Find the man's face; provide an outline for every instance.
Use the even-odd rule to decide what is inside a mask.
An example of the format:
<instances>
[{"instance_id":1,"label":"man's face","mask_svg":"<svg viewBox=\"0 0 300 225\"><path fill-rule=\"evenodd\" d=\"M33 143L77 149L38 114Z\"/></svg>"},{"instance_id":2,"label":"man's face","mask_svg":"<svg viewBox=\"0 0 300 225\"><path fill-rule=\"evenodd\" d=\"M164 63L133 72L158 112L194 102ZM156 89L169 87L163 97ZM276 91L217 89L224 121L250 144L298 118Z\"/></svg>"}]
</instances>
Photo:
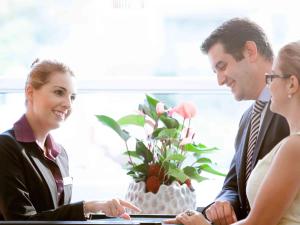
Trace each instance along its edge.
<instances>
[{"instance_id":1,"label":"man's face","mask_svg":"<svg viewBox=\"0 0 300 225\"><path fill-rule=\"evenodd\" d=\"M223 45L221 43L217 43L212 46L208 52L208 56L213 70L217 75L218 83L220 86L225 85L229 87L235 98L237 101L251 99L253 91L253 85L255 85L255 81L251 75L251 65L249 61L246 56L242 60L238 61L231 55L225 52Z\"/></svg>"}]
</instances>

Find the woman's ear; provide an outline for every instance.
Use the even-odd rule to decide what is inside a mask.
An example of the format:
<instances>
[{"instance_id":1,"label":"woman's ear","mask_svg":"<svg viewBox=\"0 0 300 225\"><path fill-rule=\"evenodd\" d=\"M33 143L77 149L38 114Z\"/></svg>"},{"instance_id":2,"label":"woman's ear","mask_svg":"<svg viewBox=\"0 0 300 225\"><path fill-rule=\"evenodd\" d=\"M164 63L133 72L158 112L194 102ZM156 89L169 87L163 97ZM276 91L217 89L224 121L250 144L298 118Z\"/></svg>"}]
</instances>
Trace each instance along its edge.
<instances>
[{"instance_id":1,"label":"woman's ear","mask_svg":"<svg viewBox=\"0 0 300 225\"><path fill-rule=\"evenodd\" d=\"M26 85L25 90L26 101L28 102L32 102L33 94L33 87L30 85Z\"/></svg>"},{"instance_id":2,"label":"woman's ear","mask_svg":"<svg viewBox=\"0 0 300 225\"><path fill-rule=\"evenodd\" d=\"M255 42L253 41L248 41L245 43L244 50L244 55L245 57L250 59L251 62L255 61L257 59L258 53L257 47Z\"/></svg>"},{"instance_id":3,"label":"woman's ear","mask_svg":"<svg viewBox=\"0 0 300 225\"><path fill-rule=\"evenodd\" d=\"M294 75L291 75L287 84L288 93L289 95L293 95L298 91L299 87L299 82L298 78Z\"/></svg>"}]
</instances>

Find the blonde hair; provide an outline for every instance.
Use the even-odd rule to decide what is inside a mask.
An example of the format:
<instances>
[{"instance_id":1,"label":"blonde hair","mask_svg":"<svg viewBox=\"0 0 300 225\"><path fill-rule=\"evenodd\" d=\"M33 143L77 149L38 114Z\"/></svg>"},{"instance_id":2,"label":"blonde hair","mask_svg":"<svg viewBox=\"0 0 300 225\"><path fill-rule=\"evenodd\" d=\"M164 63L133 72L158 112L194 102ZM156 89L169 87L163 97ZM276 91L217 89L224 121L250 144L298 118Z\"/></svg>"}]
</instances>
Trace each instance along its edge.
<instances>
[{"instance_id":1,"label":"blonde hair","mask_svg":"<svg viewBox=\"0 0 300 225\"><path fill-rule=\"evenodd\" d=\"M284 74L286 74L295 75L298 79L300 82L300 41L296 41L298 42L292 42L286 45L280 49L278 56L278 63L280 71Z\"/></svg>"},{"instance_id":2,"label":"blonde hair","mask_svg":"<svg viewBox=\"0 0 300 225\"><path fill-rule=\"evenodd\" d=\"M56 72L64 73L68 73L72 76L74 76L74 74L70 68L64 64L55 60L45 60L39 61L41 60L37 59L32 63L31 68L31 70L28 76L26 83L26 88L29 84L30 85L35 89L39 89L49 81L51 74L55 73Z\"/></svg>"}]
</instances>

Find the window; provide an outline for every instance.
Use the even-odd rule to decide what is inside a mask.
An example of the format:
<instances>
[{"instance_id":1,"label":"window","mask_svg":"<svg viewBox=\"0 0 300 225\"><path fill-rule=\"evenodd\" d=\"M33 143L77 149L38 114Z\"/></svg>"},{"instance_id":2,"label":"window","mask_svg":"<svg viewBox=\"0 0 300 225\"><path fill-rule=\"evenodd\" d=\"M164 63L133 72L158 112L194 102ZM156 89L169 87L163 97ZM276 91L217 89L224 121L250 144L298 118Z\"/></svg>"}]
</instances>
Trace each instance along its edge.
<instances>
[{"instance_id":1,"label":"window","mask_svg":"<svg viewBox=\"0 0 300 225\"><path fill-rule=\"evenodd\" d=\"M236 102L227 89L218 87L206 56L202 55L199 48L205 37L217 26L229 18L246 16L257 22L264 28L272 43L275 51L286 42L298 39L300 30L296 28L299 15L296 7L292 4L278 5L272 2L272 9L262 1L253 2L252 6L244 6L238 1L233 0L222 2L214 0L207 3L196 0L168 0L164 1L142 0L68 0L57 1L45 0L40 2L31 1L1 0L0 13L0 131L7 129L21 116L25 109L23 90L25 80L31 64L37 58L55 58L68 64L75 72L78 78L79 94L73 115L63 128L53 132L58 141L64 145L69 154L74 184L73 201L84 199L104 199L118 196L124 197L129 179L120 164L122 143L117 142L118 137L96 121L95 114L108 114L115 118L135 110L139 102L143 101L145 93L150 93L174 105L185 98L197 103L199 112L195 123L198 127L197 136L203 142L221 149L216 159L221 167L227 170L233 154L233 143L241 114L251 102ZM223 178L215 179L197 185L198 205L205 205L214 198L222 186Z\"/></svg>"},{"instance_id":2,"label":"window","mask_svg":"<svg viewBox=\"0 0 300 225\"><path fill-rule=\"evenodd\" d=\"M112 131L98 122L94 115L99 114L105 114L117 119L124 115L136 112L138 104L144 101L144 93L140 92L124 91L114 92L100 91L96 93L85 93L79 94L76 100L74 112L62 128L52 132L59 143L63 144L67 151L70 159L70 164L71 174L74 178L74 182L73 201L85 199L96 199L111 198L116 196L124 197L130 180L125 171L122 167L125 163L126 159L122 154L124 151L124 144L120 138ZM198 114L196 118L192 120L192 125L196 131L196 140L213 147L217 147L221 150L214 157L219 169L226 172L234 152L233 144L240 116L249 103L246 102L242 103L238 103L234 100L229 92L225 92L209 91L211 92L183 93L151 93L156 97L173 106L184 100L193 101L198 107ZM9 93L7 94L1 94L0 127L1 132L9 128L22 114L24 108L19 107L24 104L24 98L22 93ZM203 205L210 202L219 191L223 181L223 177L212 176L212 180L206 181L199 184L195 182L192 184L196 187L199 205ZM209 189L209 193L205 192ZM207 194L202 195L203 192Z\"/></svg>"}]
</instances>

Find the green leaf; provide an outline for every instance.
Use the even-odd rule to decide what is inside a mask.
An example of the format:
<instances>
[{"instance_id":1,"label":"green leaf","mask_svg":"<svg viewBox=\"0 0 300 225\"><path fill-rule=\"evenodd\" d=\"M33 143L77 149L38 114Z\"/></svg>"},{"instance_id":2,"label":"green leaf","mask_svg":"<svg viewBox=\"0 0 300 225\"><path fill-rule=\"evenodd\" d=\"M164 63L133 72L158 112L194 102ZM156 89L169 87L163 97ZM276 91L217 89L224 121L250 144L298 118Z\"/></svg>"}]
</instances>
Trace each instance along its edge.
<instances>
[{"instance_id":1,"label":"green leaf","mask_svg":"<svg viewBox=\"0 0 300 225\"><path fill-rule=\"evenodd\" d=\"M159 100L156 99L148 95L146 95L146 100L148 104L149 108L150 115L149 116L155 120L156 122L158 118L158 116L156 112L156 106L159 101Z\"/></svg>"},{"instance_id":2,"label":"green leaf","mask_svg":"<svg viewBox=\"0 0 300 225\"><path fill-rule=\"evenodd\" d=\"M198 149L203 150L220 150L216 147L208 147L205 145L200 143L196 145Z\"/></svg>"},{"instance_id":3,"label":"green leaf","mask_svg":"<svg viewBox=\"0 0 300 225\"><path fill-rule=\"evenodd\" d=\"M141 111L146 115L147 115L151 118L156 121L158 118L158 116L156 112L156 109L154 110L146 105L147 104L140 104L138 108Z\"/></svg>"},{"instance_id":4,"label":"green leaf","mask_svg":"<svg viewBox=\"0 0 300 225\"><path fill-rule=\"evenodd\" d=\"M130 137L130 136L127 131L121 129L120 125L113 119L107 116L103 115L96 115L97 118L100 122L114 130L124 141L127 141Z\"/></svg>"},{"instance_id":5,"label":"green leaf","mask_svg":"<svg viewBox=\"0 0 300 225\"><path fill-rule=\"evenodd\" d=\"M123 125L134 125L141 126L143 127L145 123L145 117L142 115L128 115L126 116L125 116L121 118L117 121L118 124L122 126Z\"/></svg>"},{"instance_id":6,"label":"green leaf","mask_svg":"<svg viewBox=\"0 0 300 225\"><path fill-rule=\"evenodd\" d=\"M184 183L187 178L188 180L188 177L181 169L177 168L169 168L168 171L168 175L171 176L175 177L175 178L183 183L183 181Z\"/></svg>"},{"instance_id":7,"label":"green leaf","mask_svg":"<svg viewBox=\"0 0 300 225\"><path fill-rule=\"evenodd\" d=\"M149 107L144 104L139 104L138 109L140 111L145 114L149 116L151 115L150 112L150 111Z\"/></svg>"},{"instance_id":8,"label":"green leaf","mask_svg":"<svg viewBox=\"0 0 300 225\"><path fill-rule=\"evenodd\" d=\"M166 168L167 171L168 169L169 168L171 164L174 164L169 162L169 161L164 160L160 160L160 164L165 168ZM176 166L173 167L176 168Z\"/></svg>"},{"instance_id":9,"label":"green leaf","mask_svg":"<svg viewBox=\"0 0 300 225\"><path fill-rule=\"evenodd\" d=\"M140 159L143 157L140 155L135 151L126 151L122 154L127 155L128 155L128 156Z\"/></svg>"},{"instance_id":10,"label":"green leaf","mask_svg":"<svg viewBox=\"0 0 300 225\"><path fill-rule=\"evenodd\" d=\"M158 128L154 130L152 134L152 138L156 138L161 131L165 129L166 128Z\"/></svg>"},{"instance_id":11,"label":"green leaf","mask_svg":"<svg viewBox=\"0 0 300 225\"><path fill-rule=\"evenodd\" d=\"M154 98L149 95L146 95L146 99L148 103L151 110L151 111L155 111L156 113L156 106L159 101L160 100L158 100Z\"/></svg>"},{"instance_id":12,"label":"green leaf","mask_svg":"<svg viewBox=\"0 0 300 225\"><path fill-rule=\"evenodd\" d=\"M213 162L208 158L200 158L194 163L205 164L203 163L208 164L209 164Z\"/></svg>"},{"instance_id":13,"label":"green leaf","mask_svg":"<svg viewBox=\"0 0 300 225\"><path fill-rule=\"evenodd\" d=\"M200 165L199 168L200 169L209 173L221 176L226 176L226 174L220 172L214 169L209 165L207 164L202 164L204 165Z\"/></svg>"},{"instance_id":14,"label":"green leaf","mask_svg":"<svg viewBox=\"0 0 300 225\"><path fill-rule=\"evenodd\" d=\"M145 164L149 164L147 163L153 160L153 156L152 152L148 149L142 141L137 141L136 146L136 152L137 154L142 156L144 159Z\"/></svg>"},{"instance_id":15,"label":"green leaf","mask_svg":"<svg viewBox=\"0 0 300 225\"><path fill-rule=\"evenodd\" d=\"M200 148L204 148L202 149L207 148L207 146L203 144L199 143L197 146Z\"/></svg>"},{"instance_id":16,"label":"green leaf","mask_svg":"<svg viewBox=\"0 0 300 225\"><path fill-rule=\"evenodd\" d=\"M146 177L147 176L143 175L143 173L133 171L131 167L131 170L127 172L127 175L131 176L136 182L143 181L145 181Z\"/></svg>"},{"instance_id":17,"label":"green leaf","mask_svg":"<svg viewBox=\"0 0 300 225\"><path fill-rule=\"evenodd\" d=\"M189 152L193 152L199 154L203 154L212 153L216 151L217 150L219 150L215 147L211 148L202 148L198 146L200 145L191 144L187 144L185 145L184 146L184 150Z\"/></svg>"},{"instance_id":18,"label":"green leaf","mask_svg":"<svg viewBox=\"0 0 300 225\"><path fill-rule=\"evenodd\" d=\"M129 171L128 170L127 175L135 175L135 172L133 171Z\"/></svg>"},{"instance_id":19,"label":"green leaf","mask_svg":"<svg viewBox=\"0 0 300 225\"><path fill-rule=\"evenodd\" d=\"M160 120L164 123L167 128L174 128L178 129L179 125L179 122L175 119L170 117L164 116L166 115L161 115L160 118Z\"/></svg>"},{"instance_id":20,"label":"green leaf","mask_svg":"<svg viewBox=\"0 0 300 225\"><path fill-rule=\"evenodd\" d=\"M147 170L147 168L145 164L143 163L132 167L132 171L139 172L141 173L146 174Z\"/></svg>"},{"instance_id":21,"label":"green leaf","mask_svg":"<svg viewBox=\"0 0 300 225\"><path fill-rule=\"evenodd\" d=\"M205 180L207 180L209 179L201 176L200 176L196 169L196 168L190 166L186 166L188 167L183 168L184 173L189 177L192 179L196 180L197 182L201 182Z\"/></svg>"},{"instance_id":22,"label":"green leaf","mask_svg":"<svg viewBox=\"0 0 300 225\"><path fill-rule=\"evenodd\" d=\"M179 131L177 129L173 128L171 129L162 129L159 133L157 137L157 139L172 139L177 138L178 134L179 136Z\"/></svg>"},{"instance_id":23,"label":"green leaf","mask_svg":"<svg viewBox=\"0 0 300 225\"><path fill-rule=\"evenodd\" d=\"M165 161L169 161L172 160L180 162L184 161L186 157L183 155L176 153L174 154L172 154L168 156L165 160Z\"/></svg>"}]
</instances>

